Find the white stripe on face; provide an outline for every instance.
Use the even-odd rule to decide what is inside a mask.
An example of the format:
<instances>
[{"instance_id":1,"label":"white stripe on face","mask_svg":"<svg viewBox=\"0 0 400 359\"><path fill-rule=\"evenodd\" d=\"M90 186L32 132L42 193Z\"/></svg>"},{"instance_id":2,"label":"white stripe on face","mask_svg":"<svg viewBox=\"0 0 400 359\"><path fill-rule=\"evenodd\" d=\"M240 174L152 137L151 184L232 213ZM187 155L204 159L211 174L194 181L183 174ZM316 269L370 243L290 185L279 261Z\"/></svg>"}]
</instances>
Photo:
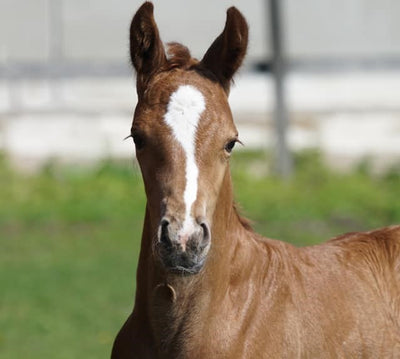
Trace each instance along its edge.
<instances>
[{"instance_id":1,"label":"white stripe on face","mask_svg":"<svg viewBox=\"0 0 400 359\"><path fill-rule=\"evenodd\" d=\"M191 208L197 197L197 190L198 168L195 159L195 147L197 126L200 118L205 108L205 101L201 92L192 86L188 85L181 85L171 96L168 105L164 120L172 130L175 138L179 142L183 149L186 156L186 184L184 194L184 201L186 208L185 213L185 217L182 230L185 232L190 230L194 222L190 215Z\"/></svg>"}]
</instances>

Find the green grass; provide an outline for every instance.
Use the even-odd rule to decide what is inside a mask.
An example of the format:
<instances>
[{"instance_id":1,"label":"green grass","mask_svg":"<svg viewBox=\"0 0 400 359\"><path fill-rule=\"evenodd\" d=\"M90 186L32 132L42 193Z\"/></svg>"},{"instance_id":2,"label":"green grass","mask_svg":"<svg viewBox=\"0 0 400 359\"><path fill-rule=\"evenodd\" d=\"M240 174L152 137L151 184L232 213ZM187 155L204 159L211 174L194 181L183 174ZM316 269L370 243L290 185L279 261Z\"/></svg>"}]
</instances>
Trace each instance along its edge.
<instances>
[{"instance_id":1,"label":"green grass","mask_svg":"<svg viewBox=\"0 0 400 359\"><path fill-rule=\"evenodd\" d=\"M145 202L143 187L137 168L130 163L104 163L95 168L59 168L50 164L39 174L27 176L13 172L2 158L0 167L0 358L108 358L114 336L133 306L135 274ZM364 230L400 222L400 174L398 169L379 176L371 176L365 164L350 174L338 174L327 169L315 153L305 153L296 157L297 171L293 178L285 182L265 173L267 158L263 153L238 152L234 155L232 166L236 197L245 215L253 220L255 229L263 234L301 245L317 243L334 235L353 230Z\"/></svg>"},{"instance_id":2,"label":"green grass","mask_svg":"<svg viewBox=\"0 0 400 359\"><path fill-rule=\"evenodd\" d=\"M257 169L265 160L262 155L258 153L258 158L254 155L248 160L245 154L239 156L233 164L233 174L236 191L236 196L244 211L255 223L254 227L259 232L270 237L277 238L299 245L306 245L318 243L343 232L365 230L394 223L400 222L400 172L398 168L394 168L386 173L375 177L369 173L368 167L363 164L351 173L343 174L333 172L324 166L319 155L314 152L305 152L295 158L297 171L289 181L284 182L273 176L257 175ZM254 174L250 172L255 167Z\"/></svg>"}]
</instances>

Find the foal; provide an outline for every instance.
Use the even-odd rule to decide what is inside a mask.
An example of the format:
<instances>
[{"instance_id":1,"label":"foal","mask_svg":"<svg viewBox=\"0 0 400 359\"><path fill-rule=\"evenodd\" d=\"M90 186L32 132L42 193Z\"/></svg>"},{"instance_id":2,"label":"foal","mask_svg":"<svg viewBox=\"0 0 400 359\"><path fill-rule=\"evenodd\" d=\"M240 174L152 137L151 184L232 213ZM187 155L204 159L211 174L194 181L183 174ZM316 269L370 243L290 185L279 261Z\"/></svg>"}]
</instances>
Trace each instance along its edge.
<instances>
[{"instance_id":1,"label":"foal","mask_svg":"<svg viewBox=\"0 0 400 359\"><path fill-rule=\"evenodd\" d=\"M130 28L130 54L137 76L138 101L131 130L144 181L147 201L137 277L137 289L134 309L115 340L111 358L229 358L400 358L400 227L390 227L371 232L347 234L317 246L297 248L285 243L264 238L253 232L235 210L229 166L229 157L238 137L227 99L232 78L242 62L247 48L248 27L241 13L234 6L228 10L225 28L200 61L193 59L186 48L178 44L171 45L166 55L153 16L153 4L145 2L135 15Z\"/></svg>"}]
</instances>

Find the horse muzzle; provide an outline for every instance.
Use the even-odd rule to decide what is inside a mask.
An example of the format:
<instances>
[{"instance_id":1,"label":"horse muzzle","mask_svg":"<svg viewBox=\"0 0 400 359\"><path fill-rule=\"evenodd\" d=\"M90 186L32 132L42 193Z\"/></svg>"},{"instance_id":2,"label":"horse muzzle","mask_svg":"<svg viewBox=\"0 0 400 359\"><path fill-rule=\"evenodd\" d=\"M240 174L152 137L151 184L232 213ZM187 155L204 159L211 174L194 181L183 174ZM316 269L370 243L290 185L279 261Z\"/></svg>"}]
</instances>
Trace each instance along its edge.
<instances>
[{"instance_id":1,"label":"horse muzzle","mask_svg":"<svg viewBox=\"0 0 400 359\"><path fill-rule=\"evenodd\" d=\"M158 254L164 267L169 272L180 274L195 274L199 272L204 265L210 245L211 238L209 225L204 221L194 221L187 223L182 223L165 217L161 220L158 232L158 240L157 244Z\"/></svg>"}]
</instances>

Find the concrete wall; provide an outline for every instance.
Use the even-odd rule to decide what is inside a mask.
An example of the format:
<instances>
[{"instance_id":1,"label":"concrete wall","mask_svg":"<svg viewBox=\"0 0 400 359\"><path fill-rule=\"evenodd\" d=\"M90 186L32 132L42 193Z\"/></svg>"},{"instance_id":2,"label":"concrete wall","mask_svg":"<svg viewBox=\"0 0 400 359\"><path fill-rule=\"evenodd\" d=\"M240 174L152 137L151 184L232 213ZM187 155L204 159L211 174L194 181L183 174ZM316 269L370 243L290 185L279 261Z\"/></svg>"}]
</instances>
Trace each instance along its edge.
<instances>
[{"instance_id":1,"label":"concrete wall","mask_svg":"<svg viewBox=\"0 0 400 359\"><path fill-rule=\"evenodd\" d=\"M361 58L400 57L400 1L393 0L287 0L285 10L285 20L287 27L287 44L290 54L297 58L327 57L348 58Z\"/></svg>"},{"instance_id":2,"label":"concrete wall","mask_svg":"<svg viewBox=\"0 0 400 359\"><path fill-rule=\"evenodd\" d=\"M20 61L45 61L48 57L48 15L46 11L46 0L0 0L0 59L1 63Z\"/></svg>"},{"instance_id":3,"label":"concrete wall","mask_svg":"<svg viewBox=\"0 0 400 359\"><path fill-rule=\"evenodd\" d=\"M143 0L0 0L0 66L16 62L53 63L60 63L59 54L65 62L113 63L128 64L128 30L130 19ZM291 60L310 60L324 58L336 60L355 59L400 59L400 0L284 0L284 18L286 26L286 47ZM248 63L259 60L268 55L269 41L267 18L267 0L208 0L198 1L176 0L155 0L155 15L164 41L179 41L189 46L195 56L200 57L223 27L225 19L225 9L234 4L244 13L251 27ZM54 18L52 10L57 9L59 3L59 19Z\"/></svg>"}]
</instances>

